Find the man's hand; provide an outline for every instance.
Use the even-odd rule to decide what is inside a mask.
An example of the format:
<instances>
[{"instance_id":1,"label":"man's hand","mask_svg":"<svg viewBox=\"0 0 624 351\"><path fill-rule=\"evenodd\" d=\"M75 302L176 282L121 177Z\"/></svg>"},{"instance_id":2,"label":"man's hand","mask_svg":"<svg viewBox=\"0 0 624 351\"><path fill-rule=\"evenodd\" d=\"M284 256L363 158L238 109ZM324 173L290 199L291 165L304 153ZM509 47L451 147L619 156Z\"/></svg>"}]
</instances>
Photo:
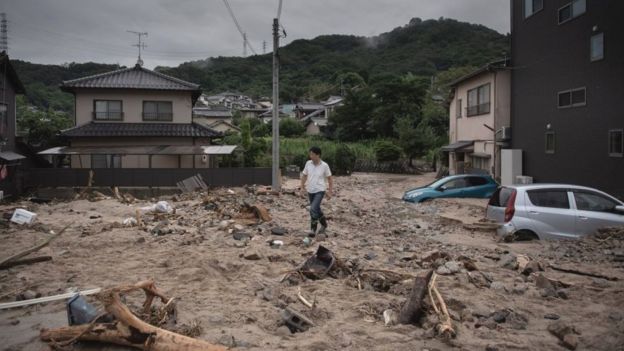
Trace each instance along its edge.
<instances>
[{"instance_id":1,"label":"man's hand","mask_svg":"<svg viewBox=\"0 0 624 351\"><path fill-rule=\"evenodd\" d=\"M304 187L301 187L300 190L300 196L304 198L306 197L306 191Z\"/></svg>"},{"instance_id":2,"label":"man's hand","mask_svg":"<svg viewBox=\"0 0 624 351\"><path fill-rule=\"evenodd\" d=\"M325 195L328 200L330 200L332 198L333 194L332 190L328 190Z\"/></svg>"}]
</instances>

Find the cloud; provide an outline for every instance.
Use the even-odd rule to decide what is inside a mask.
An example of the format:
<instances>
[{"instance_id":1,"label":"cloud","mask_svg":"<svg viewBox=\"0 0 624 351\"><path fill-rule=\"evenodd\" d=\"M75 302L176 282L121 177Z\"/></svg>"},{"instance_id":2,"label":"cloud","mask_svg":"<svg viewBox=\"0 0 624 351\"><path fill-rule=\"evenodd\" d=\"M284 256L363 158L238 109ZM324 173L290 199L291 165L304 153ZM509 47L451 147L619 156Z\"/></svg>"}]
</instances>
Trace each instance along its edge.
<instances>
[{"instance_id":1,"label":"cloud","mask_svg":"<svg viewBox=\"0 0 624 351\"><path fill-rule=\"evenodd\" d=\"M12 58L42 63L88 62L117 63L128 66L136 63L137 49L131 46L137 38L126 30L144 31L150 33L146 39L147 47L143 55L146 66L152 68L158 65L175 66L183 62L219 56L240 56L243 52L242 39L222 0L103 0L6 0L0 6L0 11L6 12L9 20L9 53ZM444 17L482 24L503 33L509 32L509 2L498 0L474 0L468 1L446 0L284 0L281 21L289 36L281 41L282 45L297 39L310 39L322 34L350 34L362 36L373 36L406 24L413 16L424 19ZM278 0L227 0L256 53L262 54L264 41L268 52L272 51L271 26L277 11Z\"/></svg>"}]
</instances>

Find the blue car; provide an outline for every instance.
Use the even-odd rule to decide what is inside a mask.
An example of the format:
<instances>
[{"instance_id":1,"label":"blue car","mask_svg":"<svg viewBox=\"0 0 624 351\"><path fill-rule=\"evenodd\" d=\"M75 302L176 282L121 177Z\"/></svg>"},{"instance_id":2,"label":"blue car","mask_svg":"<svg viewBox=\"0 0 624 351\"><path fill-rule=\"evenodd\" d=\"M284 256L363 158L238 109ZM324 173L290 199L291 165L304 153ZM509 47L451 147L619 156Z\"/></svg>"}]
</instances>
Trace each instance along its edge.
<instances>
[{"instance_id":1,"label":"blue car","mask_svg":"<svg viewBox=\"0 0 624 351\"><path fill-rule=\"evenodd\" d=\"M490 198L497 189L498 185L491 176L487 175L465 174L445 177L425 186L409 190L403 195L403 200L409 202L418 203L435 198Z\"/></svg>"}]
</instances>

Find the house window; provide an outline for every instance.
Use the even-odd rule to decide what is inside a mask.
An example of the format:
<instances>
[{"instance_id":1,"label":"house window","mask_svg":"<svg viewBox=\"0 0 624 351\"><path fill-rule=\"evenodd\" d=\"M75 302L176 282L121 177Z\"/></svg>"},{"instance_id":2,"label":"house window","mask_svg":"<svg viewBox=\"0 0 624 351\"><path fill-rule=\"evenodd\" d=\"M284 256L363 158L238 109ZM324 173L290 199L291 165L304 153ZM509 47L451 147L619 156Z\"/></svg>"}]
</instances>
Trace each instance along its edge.
<instances>
[{"instance_id":1,"label":"house window","mask_svg":"<svg viewBox=\"0 0 624 351\"><path fill-rule=\"evenodd\" d=\"M94 120L123 120L122 104L122 100L94 100L94 109L93 116Z\"/></svg>"},{"instance_id":2,"label":"house window","mask_svg":"<svg viewBox=\"0 0 624 351\"><path fill-rule=\"evenodd\" d=\"M172 101L143 101L143 120L148 121L173 121L172 105Z\"/></svg>"},{"instance_id":3,"label":"house window","mask_svg":"<svg viewBox=\"0 0 624 351\"><path fill-rule=\"evenodd\" d=\"M579 88L558 92L558 108L564 108L582 106L586 105L586 91L585 87L581 87L583 88Z\"/></svg>"},{"instance_id":4,"label":"house window","mask_svg":"<svg viewBox=\"0 0 624 351\"><path fill-rule=\"evenodd\" d=\"M467 94L468 100L467 113L465 114L469 117L478 115L490 113L490 83L487 83L476 88L469 90Z\"/></svg>"},{"instance_id":5,"label":"house window","mask_svg":"<svg viewBox=\"0 0 624 351\"><path fill-rule=\"evenodd\" d=\"M586 0L574 0L559 9L558 14L558 23L561 24L566 22L581 15L586 12Z\"/></svg>"},{"instance_id":6,"label":"house window","mask_svg":"<svg viewBox=\"0 0 624 351\"><path fill-rule=\"evenodd\" d=\"M534 14L535 13L543 9L543 0L524 0L524 17L527 18Z\"/></svg>"},{"instance_id":7,"label":"house window","mask_svg":"<svg viewBox=\"0 0 624 351\"><path fill-rule=\"evenodd\" d=\"M113 155L91 154L91 168L121 168L121 155Z\"/></svg>"},{"instance_id":8,"label":"house window","mask_svg":"<svg viewBox=\"0 0 624 351\"><path fill-rule=\"evenodd\" d=\"M456 108L456 118L461 118L462 116L462 99L457 99Z\"/></svg>"},{"instance_id":9,"label":"house window","mask_svg":"<svg viewBox=\"0 0 624 351\"><path fill-rule=\"evenodd\" d=\"M489 166L489 159L483 157L473 156L471 157L472 163L472 168L477 169L483 170L487 170Z\"/></svg>"},{"instance_id":10,"label":"house window","mask_svg":"<svg viewBox=\"0 0 624 351\"><path fill-rule=\"evenodd\" d=\"M591 61L595 61L600 60L604 58L604 33L598 33L600 34L596 34L591 37L590 46L590 59Z\"/></svg>"},{"instance_id":11,"label":"house window","mask_svg":"<svg viewBox=\"0 0 624 351\"><path fill-rule=\"evenodd\" d=\"M545 152L550 154L554 154L555 152L555 133L551 131L552 132L546 132L545 135Z\"/></svg>"},{"instance_id":12,"label":"house window","mask_svg":"<svg viewBox=\"0 0 624 351\"><path fill-rule=\"evenodd\" d=\"M618 130L609 130L609 156L614 157L624 157L624 130L620 129Z\"/></svg>"}]
</instances>

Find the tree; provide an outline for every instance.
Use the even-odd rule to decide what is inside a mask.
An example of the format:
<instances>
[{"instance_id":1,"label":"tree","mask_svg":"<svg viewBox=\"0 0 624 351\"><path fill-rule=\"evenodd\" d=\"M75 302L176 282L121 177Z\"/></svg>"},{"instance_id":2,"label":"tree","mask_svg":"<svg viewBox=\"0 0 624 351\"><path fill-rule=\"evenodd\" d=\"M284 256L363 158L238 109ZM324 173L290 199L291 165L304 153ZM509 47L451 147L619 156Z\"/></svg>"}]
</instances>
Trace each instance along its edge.
<instances>
[{"instance_id":1,"label":"tree","mask_svg":"<svg viewBox=\"0 0 624 351\"><path fill-rule=\"evenodd\" d=\"M58 138L58 133L62 130L72 126L73 122L66 113L55 111L50 108L45 111L41 111L27 104L24 96L16 96L17 108L17 126L18 130L25 132L29 144L39 146L57 145L61 143Z\"/></svg>"},{"instance_id":2,"label":"tree","mask_svg":"<svg viewBox=\"0 0 624 351\"><path fill-rule=\"evenodd\" d=\"M374 145L374 149L377 161L380 162L396 161L400 159L402 151L401 147L397 146L393 142L386 140L378 140Z\"/></svg>"},{"instance_id":3,"label":"tree","mask_svg":"<svg viewBox=\"0 0 624 351\"><path fill-rule=\"evenodd\" d=\"M339 141L354 141L364 139L369 139L377 135L371 126L370 119L376 105L376 102L371 90L367 88L350 90L344 101L344 106L338 107L335 114L332 114L329 119L329 129Z\"/></svg>"},{"instance_id":4,"label":"tree","mask_svg":"<svg viewBox=\"0 0 624 351\"><path fill-rule=\"evenodd\" d=\"M352 173L355 166L356 158L355 152L347 145L343 143L337 145L334 158L334 162L332 165L333 173L337 175L349 175Z\"/></svg>"},{"instance_id":5,"label":"tree","mask_svg":"<svg viewBox=\"0 0 624 351\"><path fill-rule=\"evenodd\" d=\"M295 137L303 135L305 131L305 127L297 120L293 118L284 118L280 120L279 132L280 136L287 137Z\"/></svg>"},{"instance_id":6,"label":"tree","mask_svg":"<svg viewBox=\"0 0 624 351\"><path fill-rule=\"evenodd\" d=\"M410 116L404 116L398 120L395 126L395 130L398 136L399 144L408 157L411 165L413 158L423 156L428 152L431 147L435 145L437 138L432 128L423 122L416 124L416 119Z\"/></svg>"}]
</instances>

